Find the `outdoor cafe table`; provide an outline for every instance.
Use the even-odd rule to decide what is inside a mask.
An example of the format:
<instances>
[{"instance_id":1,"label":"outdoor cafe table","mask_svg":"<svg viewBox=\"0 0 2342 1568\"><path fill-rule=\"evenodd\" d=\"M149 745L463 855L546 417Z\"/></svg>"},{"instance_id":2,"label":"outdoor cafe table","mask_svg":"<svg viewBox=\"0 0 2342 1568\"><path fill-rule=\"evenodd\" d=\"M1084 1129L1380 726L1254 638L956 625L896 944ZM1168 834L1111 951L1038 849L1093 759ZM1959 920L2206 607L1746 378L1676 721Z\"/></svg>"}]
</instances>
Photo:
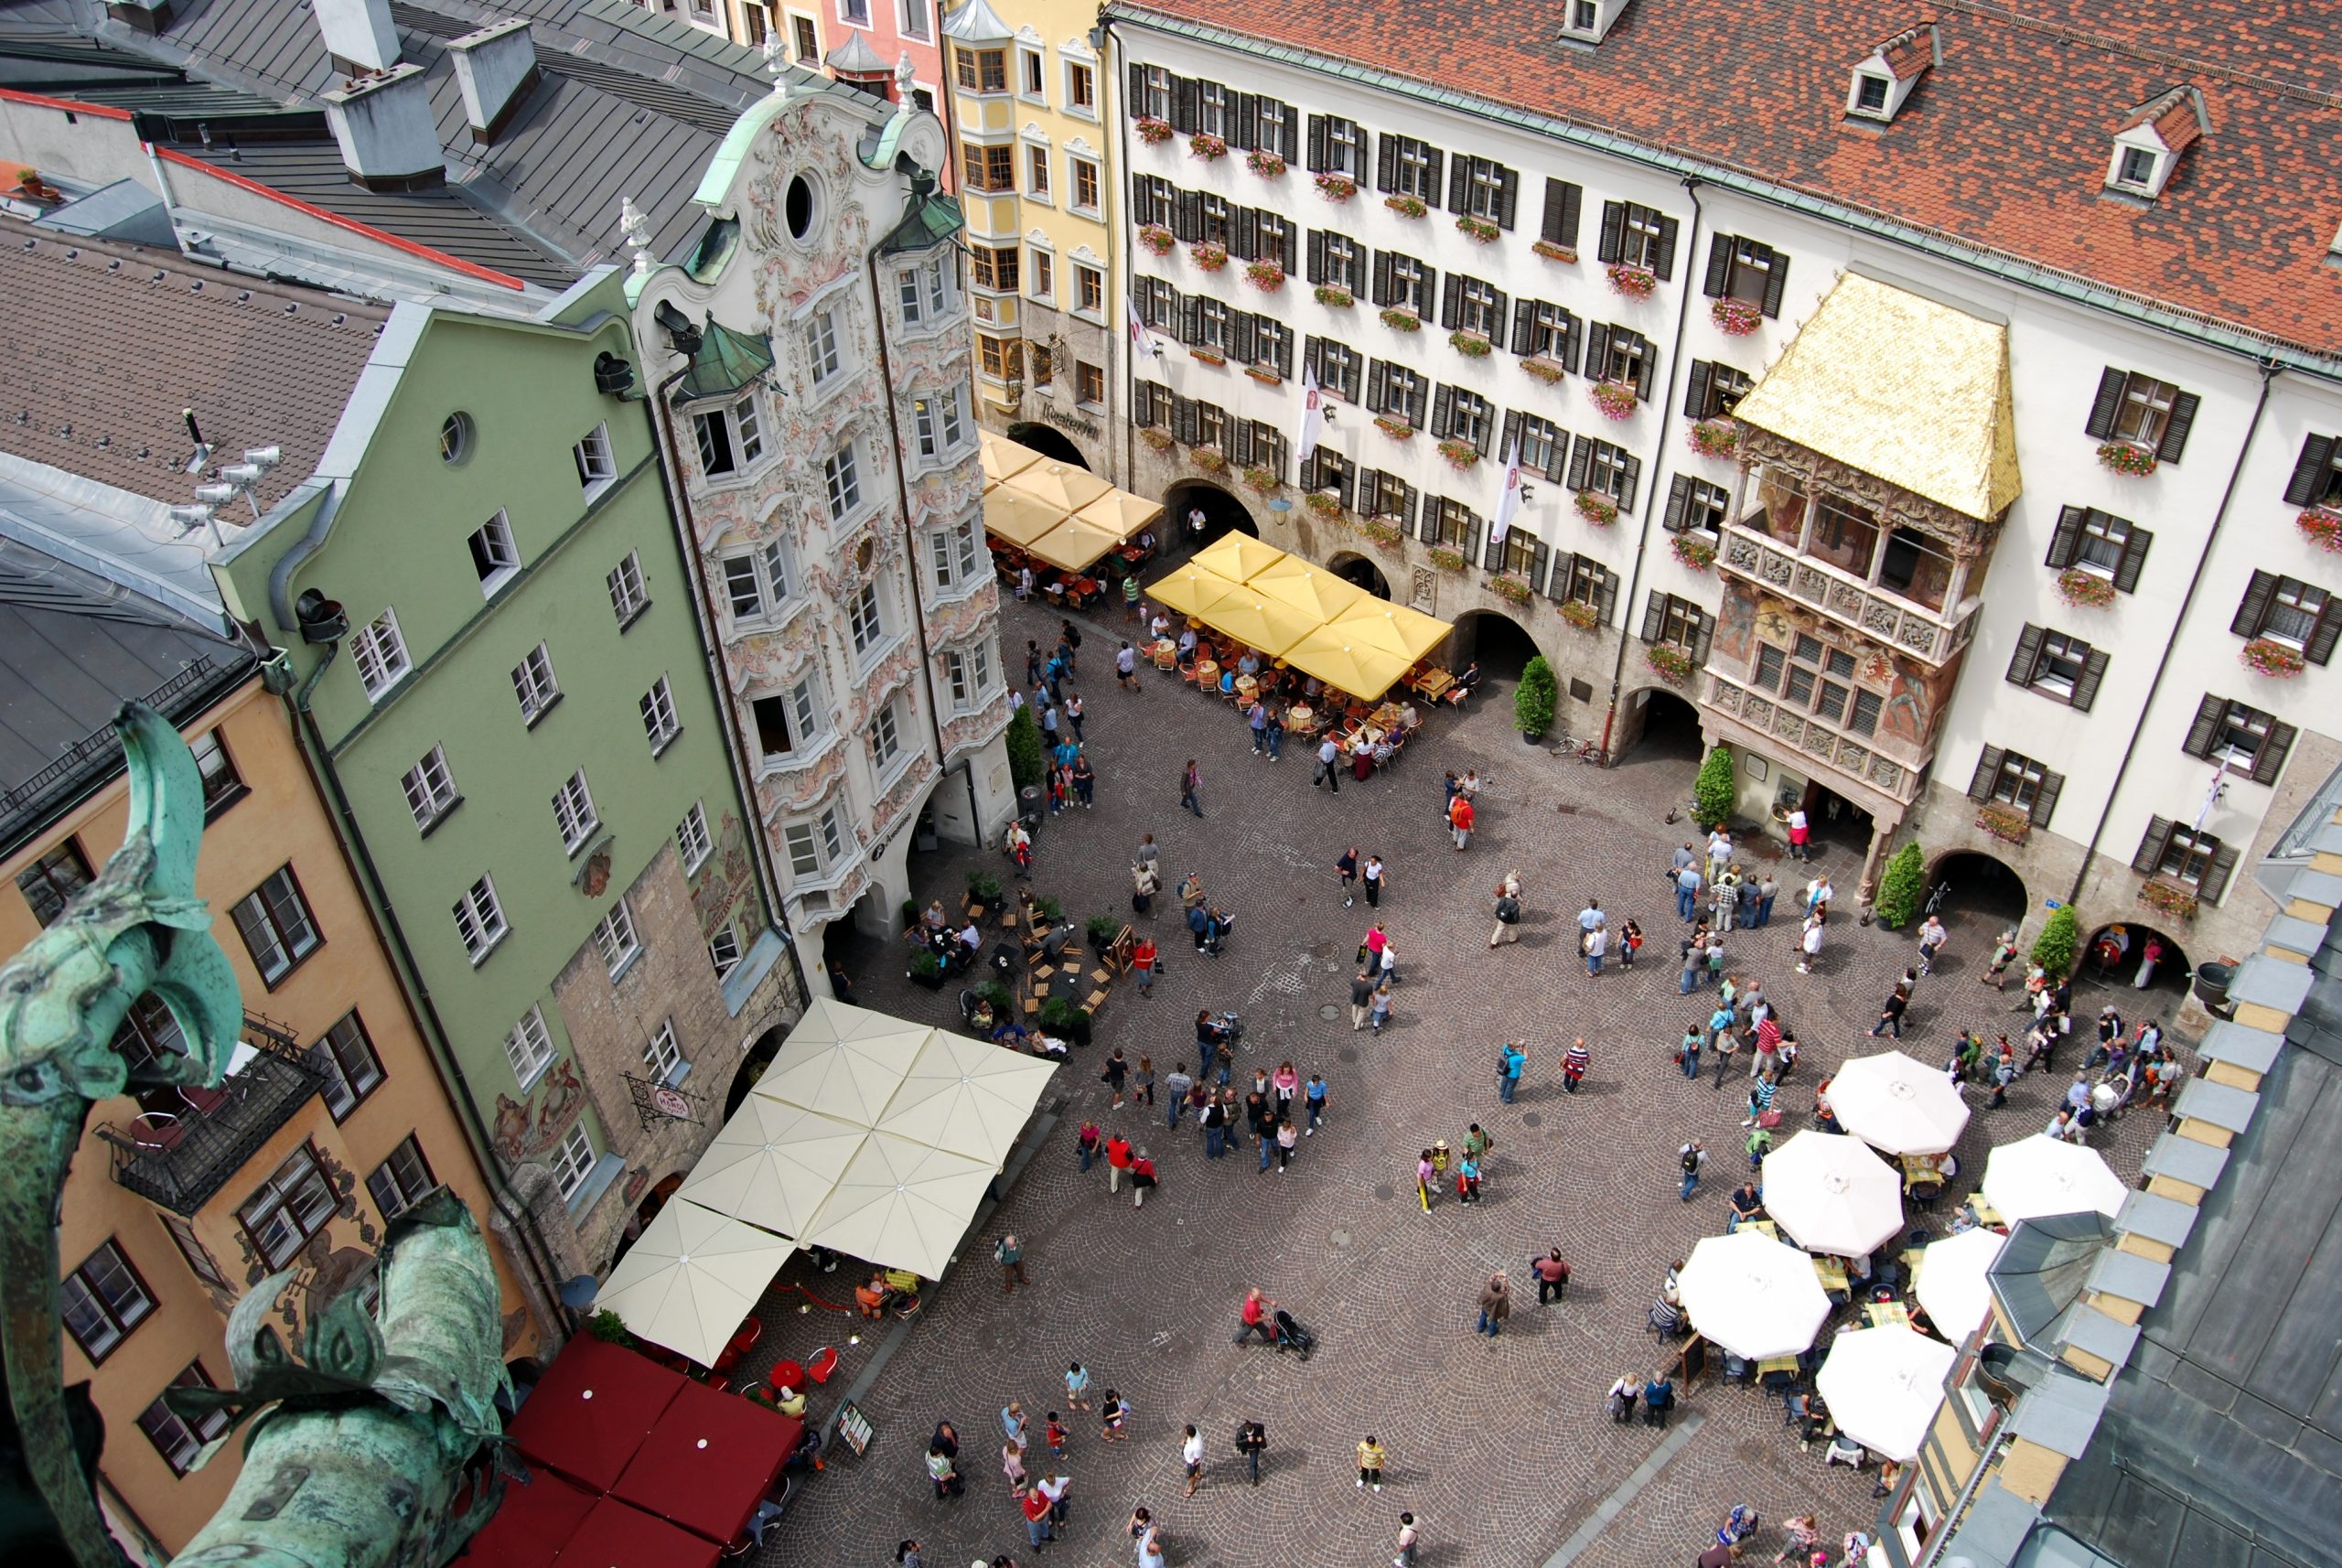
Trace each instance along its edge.
<instances>
[{"instance_id":1,"label":"outdoor cafe table","mask_svg":"<svg viewBox=\"0 0 2342 1568\"><path fill-rule=\"evenodd\" d=\"M1754 1230L1776 1240L1780 1240L1780 1233L1776 1223L1770 1219L1745 1220L1742 1228Z\"/></svg>"},{"instance_id":2,"label":"outdoor cafe table","mask_svg":"<svg viewBox=\"0 0 2342 1568\"><path fill-rule=\"evenodd\" d=\"M1407 682L1409 687L1429 700L1437 701L1456 685L1455 678L1445 670L1434 669Z\"/></svg>"},{"instance_id":3,"label":"outdoor cafe table","mask_svg":"<svg viewBox=\"0 0 2342 1568\"><path fill-rule=\"evenodd\" d=\"M555 1559L560 1568L710 1568L718 1561L721 1546L607 1495L598 1499Z\"/></svg>"},{"instance_id":4,"label":"outdoor cafe table","mask_svg":"<svg viewBox=\"0 0 2342 1568\"><path fill-rule=\"evenodd\" d=\"M464 1558L482 1568L550 1568L564 1544L575 1535L579 1526L599 1499L545 1466L535 1466L528 1482L508 1477L495 1515L467 1542Z\"/></svg>"},{"instance_id":5,"label":"outdoor cafe table","mask_svg":"<svg viewBox=\"0 0 2342 1568\"><path fill-rule=\"evenodd\" d=\"M737 1536L801 1436L803 1423L737 1396L688 1382L645 1440L610 1494L722 1546Z\"/></svg>"},{"instance_id":6,"label":"outdoor cafe table","mask_svg":"<svg viewBox=\"0 0 2342 1568\"><path fill-rule=\"evenodd\" d=\"M1826 1294L1842 1296L1849 1293L1850 1285L1842 1261L1817 1255L1812 1258L1812 1265L1818 1280Z\"/></svg>"},{"instance_id":7,"label":"outdoor cafe table","mask_svg":"<svg viewBox=\"0 0 2342 1568\"><path fill-rule=\"evenodd\" d=\"M1908 1326L1910 1322L1908 1310L1898 1302L1874 1302L1864 1305L1864 1311L1865 1321L1871 1327L1883 1327L1892 1326Z\"/></svg>"},{"instance_id":8,"label":"outdoor cafe table","mask_svg":"<svg viewBox=\"0 0 2342 1568\"><path fill-rule=\"evenodd\" d=\"M508 1427L508 1434L526 1455L581 1483L596 1493L609 1491L680 1391L697 1385L629 1349L580 1334L570 1341Z\"/></svg>"},{"instance_id":9,"label":"outdoor cafe table","mask_svg":"<svg viewBox=\"0 0 2342 1568\"><path fill-rule=\"evenodd\" d=\"M1307 730L1313 724L1316 716L1313 709L1306 705L1295 704L1288 711L1289 728L1295 730Z\"/></svg>"}]
</instances>

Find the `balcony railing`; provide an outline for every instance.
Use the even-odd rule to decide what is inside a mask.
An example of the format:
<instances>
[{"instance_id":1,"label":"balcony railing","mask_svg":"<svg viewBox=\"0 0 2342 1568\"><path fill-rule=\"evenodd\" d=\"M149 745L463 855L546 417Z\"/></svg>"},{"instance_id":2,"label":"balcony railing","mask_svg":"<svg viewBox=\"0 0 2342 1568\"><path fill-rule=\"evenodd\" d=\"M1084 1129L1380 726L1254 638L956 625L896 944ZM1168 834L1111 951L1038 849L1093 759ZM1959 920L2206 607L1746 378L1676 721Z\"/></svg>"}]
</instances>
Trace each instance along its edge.
<instances>
[{"instance_id":1,"label":"balcony railing","mask_svg":"<svg viewBox=\"0 0 2342 1568\"><path fill-rule=\"evenodd\" d=\"M317 1092L327 1075L317 1058L318 1047L297 1048L278 1027L252 1019L245 1032L251 1053L216 1089L192 1088L181 1090L182 1104L177 1112L150 1111L122 1125L101 1125L97 1134L113 1146L114 1179L129 1190L184 1216L193 1216Z\"/></svg>"},{"instance_id":2,"label":"balcony railing","mask_svg":"<svg viewBox=\"0 0 2342 1568\"><path fill-rule=\"evenodd\" d=\"M1717 563L1721 568L1806 604L1879 641L1937 665L1946 664L1962 650L1972 635L1982 599L1972 596L1950 611L1937 611L1896 595L1816 557L1799 554L1770 537L1739 523L1724 527Z\"/></svg>"},{"instance_id":3,"label":"balcony railing","mask_svg":"<svg viewBox=\"0 0 2342 1568\"><path fill-rule=\"evenodd\" d=\"M1842 733L1809 712L1783 703L1773 693L1749 685L1712 667L1703 671L1705 704L1755 732L1774 737L1811 764L1825 767L1907 804L1917 798L1924 759L1917 766L1892 756L1875 739Z\"/></svg>"}]
</instances>

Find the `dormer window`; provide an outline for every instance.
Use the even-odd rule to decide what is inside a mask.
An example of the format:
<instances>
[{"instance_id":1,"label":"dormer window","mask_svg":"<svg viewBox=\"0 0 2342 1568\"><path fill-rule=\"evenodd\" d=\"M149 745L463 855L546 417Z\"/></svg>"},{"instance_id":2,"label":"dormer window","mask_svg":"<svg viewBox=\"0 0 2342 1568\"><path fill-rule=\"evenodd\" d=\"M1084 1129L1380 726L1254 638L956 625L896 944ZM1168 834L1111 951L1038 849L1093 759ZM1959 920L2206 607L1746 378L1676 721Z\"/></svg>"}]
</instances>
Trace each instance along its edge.
<instances>
[{"instance_id":1,"label":"dormer window","mask_svg":"<svg viewBox=\"0 0 2342 1568\"><path fill-rule=\"evenodd\" d=\"M2136 108L2116 129L2104 182L2110 189L2127 196L2154 199L2159 198L2175 171L2181 153L2208 129L2200 96L2194 88L2182 86L2167 90Z\"/></svg>"},{"instance_id":2,"label":"dormer window","mask_svg":"<svg viewBox=\"0 0 2342 1568\"><path fill-rule=\"evenodd\" d=\"M2154 185L2154 177L2159 161L2155 154L2145 148L2123 147L2119 150L2117 169L2113 183L2152 190Z\"/></svg>"},{"instance_id":3,"label":"dormer window","mask_svg":"<svg viewBox=\"0 0 2342 1568\"><path fill-rule=\"evenodd\" d=\"M1622 15L1630 0L1569 0L1561 34L1563 39L1598 45Z\"/></svg>"},{"instance_id":4,"label":"dormer window","mask_svg":"<svg viewBox=\"0 0 2342 1568\"><path fill-rule=\"evenodd\" d=\"M1891 78L1868 72L1856 71L1853 111L1880 116L1885 113L1893 84Z\"/></svg>"},{"instance_id":5,"label":"dormer window","mask_svg":"<svg viewBox=\"0 0 2342 1568\"><path fill-rule=\"evenodd\" d=\"M1917 86L1919 77L1937 61L1937 38L1932 24L1908 29L1879 44L1869 56L1854 63L1843 111L1850 117L1881 122L1891 121Z\"/></svg>"}]
</instances>

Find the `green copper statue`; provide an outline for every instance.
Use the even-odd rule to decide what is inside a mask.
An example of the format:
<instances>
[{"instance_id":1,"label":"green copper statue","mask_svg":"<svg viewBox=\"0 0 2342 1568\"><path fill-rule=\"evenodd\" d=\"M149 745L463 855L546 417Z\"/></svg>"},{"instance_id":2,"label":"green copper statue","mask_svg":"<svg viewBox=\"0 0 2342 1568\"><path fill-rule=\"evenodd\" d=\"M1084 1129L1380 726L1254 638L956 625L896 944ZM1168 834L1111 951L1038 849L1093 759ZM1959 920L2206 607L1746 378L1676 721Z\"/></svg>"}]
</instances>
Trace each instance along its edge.
<instances>
[{"instance_id":1,"label":"green copper statue","mask_svg":"<svg viewBox=\"0 0 2342 1568\"><path fill-rule=\"evenodd\" d=\"M74 1439L62 1382L57 1223L70 1162L93 1101L150 1086L218 1084L239 1036L242 1013L235 979L193 881L205 807L199 768L177 732L151 710L127 703L115 718L128 761L130 809L126 840L98 877L0 975L0 1347L24 1459L78 1568L118 1568L124 1558L104 1526ZM500 1487L492 1463L478 1467L463 1512L454 1507L467 1470L499 1440L494 1398L503 1387L497 1278L470 1214L443 1189L390 1228L379 1324L352 1295L314 1308L304 1328L304 1365L295 1364L263 1319L291 1280L285 1273L264 1281L231 1314L227 1342L239 1389L175 1391L182 1413L229 1407L249 1421L244 1467L222 1510L177 1559L182 1563L242 1563L270 1568L437 1568L494 1509ZM151 991L172 1010L189 1049L133 1071L110 1045L130 1006Z\"/></svg>"}]
</instances>

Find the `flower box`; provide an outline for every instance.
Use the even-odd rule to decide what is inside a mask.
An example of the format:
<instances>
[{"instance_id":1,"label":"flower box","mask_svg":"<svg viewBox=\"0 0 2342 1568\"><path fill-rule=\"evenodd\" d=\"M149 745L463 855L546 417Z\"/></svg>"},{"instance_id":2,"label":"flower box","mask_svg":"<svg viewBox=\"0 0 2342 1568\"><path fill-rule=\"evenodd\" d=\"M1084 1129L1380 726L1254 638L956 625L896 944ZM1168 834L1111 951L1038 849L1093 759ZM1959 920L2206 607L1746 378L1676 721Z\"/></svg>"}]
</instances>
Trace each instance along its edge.
<instances>
[{"instance_id":1,"label":"flower box","mask_svg":"<svg viewBox=\"0 0 2342 1568\"><path fill-rule=\"evenodd\" d=\"M1558 615L1579 629L1592 629L1599 624L1599 612L1595 606L1580 600L1572 599L1560 602L1556 607Z\"/></svg>"},{"instance_id":2,"label":"flower box","mask_svg":"<svg viewBox=\"0 0 2342 1568\"><path fill-rule=\"evenodd\" d=\"M1273 365L1254 364L1245 367L1245 375L1264 385L1274 387L1284 384L1284 378Z\"/></svg>"},{"instance_id":3,"label":"flower box","mask_svg":"<svg viewBox=\"0 0 2342 1568\"><path fill-rule=\"evenodd\" d=\"M1658 283L1655 274L1647 268L1622 263L1613 263L1606 268L1606 276L1610 286L1615 293L1630 299L1646 299L1654 293Z\"/></svg>"},{"instance_id":4,"label":"flower box","mask_svg":"<svg viewBox=\"0 0 2342 1568\"><path fill-rule=\"evenodd\" d=\"M1469 358L1485 358L1490 354L1492 348L1490 340L1481 334L1459 329L1449 334L1449 343L1456 351Z\"/></svg>"},{"instance_id":5,"label":"flower box","mask_svg":"<svg viewBox=\"0 0 2342 1568\"><path fill-rule=\"evenodd\" d=\"M1589 395L1595 406L1605 416L1615 421L1621 421L1630 417L1638 405L1638 398L1634 389L1621 382L1604 381L1592 383Z\"/></svg>"},{"instance_id":6,"label":"flower box","mask_svg":"<svg viewBox=\"0 0 2342 1568\"><path fill-rule=\"evenodd\" d=\"M1264 467L1256 466L1244 469L1241 477L1244 483L1257 493L1269 494L1279 489L1282 482L1275 472Z\"/></svg>"},{"instance_id":7,"label":"flower box","mask_svg":"<svg viewBox=\"0 0 2342 1568\"><path fill-rule=\"evenodd\" d=\"M1166 226L1151 223L1143 225L1137 231L1137 240L1150 252L1159 257L1167 253L1176 242L1175 233Z\"/></svg>"},{"instance_id":8,"label":"flower box","mask_svg":"<svg viewBox=\"0 0 2342 1568\"><path fill-rule=\"evenodd\" d=\"M2306 665L2302 651L2272 639L2257 638L2246 643L2240 654L2240 660L2248 668L2259 673L2279 679L2290 679L2302 673Z\"/></svg>"},{"instance_id":9,"label":"flower box","mask_svg":"<svg viewBox=\"0 0 2342 1568\"><path fill-rule=\"evenodd\" d=\"M1314 288L1314 296L1317 303L1331 308L1351 308L1355 304L1355 297L1349 290L1338 285L1321 285Z\"/></svg>"},{"instance_id":10,"label":"flower box","mask_svg":"<svg viewBox=\"0 0 2342 1568\"><path fill-rule=\"evenodd\" d=\"M1150 117L1140 117L1133 123L1133 129L1141 140L1149 145L1156 145L1167 140L1174 134L1173 127L1166 121Z\"/></svg>"},{"instance_id":11,"label":"flower box","mask_svg":"<svg viewBox=\"0 0 2342 1568\"><path fill-rule=\"evenodd\" d=\"M1228 457L1217 448L1198 446L1191 449L1189 455L1191 462L1198 467L1209 473L1218 475L1226 473L1230 466Z\"/></svg>"},{"instance_id":12,"label":"flower box","mask_svg":"<svg viewBox=\"0 0 2342 1568\"><path fill-rule=\"evenodd\" d=\"M1566 367L1544 359L1531 358L1521 360L1520 368L1534 378L1548 385L1558 384L1567 374Z\"/></svg>"},{"instance_id":13,"label":"flower box","mask_svg":"<svg viewBox=\"0 0 2342 1568\"><path fill-rule=\"evenodd\" d=\"M2114 603L2117 591L2111 579L2080 567L2072 567L2062 572L2055 582L2060 597L2067 605L2077 607L2104 607Z\"/></svg>"},{"instance_id":14,"label":"flower box","mask_svg":"<svg viewBox=\"0 0 2342 1568\"><path fill-rule=\"evenodd\" d=\"M1287 276L1282 265L1274 261L1260 260L1247 263L1243 273L1249 282L1264 292L1272 292L1283 288Z\"/></svg>"},{"instance_id":15,"label":"flower box","mask_svg":"<svg viewBox=\"0 0 2342 1568\"><path fill-rule=\"evenodd\" d=\"M1224 268L1230 259L1225 247L1216 242L1201 242L1190 247L1189 258L1200 270L1215 273Z\"/></svg>"},{"instance_id":16,"label":"flower box","mask_svg":"<svg viewBox=\"0 0 2342 1568\"><path fill-rule=\"evenodd\" d=\"M1720 458L1728 457L1736 450L1737 436L1736 426L1731 420L1720 417L1696 422L1690 427L1687 436L1688 444L1694 452L1705 456Z\"/></svg>"},{"instance_id":17,"label":"flower box","mask_svg":"<svg viewBox=\"0 0 2342 1568\"><path fill-rule=\"evenodd\" d=\"M1526 580L1513 575L1499 575L1490 579L1488 585L1492 592L1516 605L1526 605L1531 597L1531 589Z\"/></svg>"},{"instance_id":18,"label":"flower box","mask_svg":"<svg viewBox=\"0 0 2342 1568\"><path fill-rule=\"evenodd\" d=\"M1369 518L1361 521L1359 525L1360 531L1373 543L1389 553L1403 553L1405 535L1398 526L1378 518Z\"/></svg>"},{"instance_id":19,"label":"flower box","mask_svg":"<svg viewBox=\"0 0 2342 1568\"><path fill-rule=\"evenodd\" d=\"M1225 367L1226 361L1224 355L1216 350L1198 346L1188 348L1189 358L1202 363L1217 367Z\"/></svg>"},{"instance_id":20,"label":"flower box","mask_svg":"<svg viewBox=\"0 0 2342 1568\"><path fill-rule=\"evenodd\" d=\"M1338 496L1323 491L1311 491L1305 495L1303 504L1308 510L1318 516L1330 519L1339 519L1345 516L1345 510Z\"/></svg>"},{"instance_id":21,"label":"flower box","mask_svg":"<svg viewBox=\"0 0 2342 1568\"><path fill-rule=\"evenodd\" d=\"M2170 883L2151 880L2142 884L2136 900L2143 905L2179 920L2191 920L2199 908L2199 898L2194 891Z\"/></svg>"},{"instance_id":22,"label":"flower box","mask_svg":"<svg viewBox=\"0 0 2342 1568\"><path fill-rule=\"evenodd\" d=\"M1439 442L1436 449L1451 467L1460 470L1467 469L1477 465L1482 456L1475 444L1458 439L1446 439Z\"/></svg>"},{"instance_id":23,"label":"flower box","mask_svg":"<svg viewBox=\"0 0 2342 1568\"><path fill-rule=\"evenodd\" d=\"M1977 828L1997 840L2013 844L2023 844L2028 838L2032 823L2028 813L2013 806L1995 801L1987 801L1980 806L1974 822Z\"/></svg>"},{"instance_id":24,"label":"flower box","mask_svg":"<svg viewBox=\"0 0 2342 1568\"><path fill-rule=\"evenodd\" d=\"M1215 161L1225 156L1228 149L1224 139L1219 135L1208 133L1198 133L1190 136L1188 145L1192 156L1204 161Z\"/></svg>"},{"instance_id":25,"label":"flower box","mask_svg":"<svg viewBox=\"0 0 2342 1568\"><path fill-rule=\"evenodd\" d=\"M2342 553L2342 517L2321 508L2314 507L2303 510L2296 519L2297 526L2310 542L2329 553Z\"/></svg>"},{"instance_id":26,"label":"flower box","mask_svg":"<svg viewBox=\"0 0 2342 1568\"><path fill-rule=\"evenodd\" d=\"M1502 229L1495 222L1468 214L1461 214L1456 220L1456 228L1477 242L1484 244L1495 242L1501 236Z\"/></svg>"},{"instance_id":27,"label":"flower box","mask_svg":"<svg viewBox=\"0 0 2342 1568\"><path fill-rule=\"evenodd\" d=\"M1581 490L1574 498L1574 508L1583 519L1596 527L1606 527L1615 522L1618 515L1617 506L1610 498L1596 491Z\"/></svg>"},{"instance_id":28,"label":"flower box","mask_svg":"<svg viewBox=\"0 0 2342 1568\"><path fill-rule=\"evenodd\" d=\"M1695 672L1695 666L1688 654L1671 644L1653 644L1646 647L1645 660L1652 670L1672 684L1681 685L1687 683Z\"/></svg>"},{"instance_id":29,"label":"flower box","mask_svg":"<svg viewBox=\"0 0 2342 1568\"><path fill-rule=\"evenodd\" d=\"M1574 248L1542 240L1531 242L1531 251L1541 257L1564 264L1574 264L1579 260L1578 253Z\"/></svg>"},{"instance_id":30,"label":"flower box","mask_svg":"<svg viewBox=\"0 0 2342 1568\"><path fill-rule=\"evenodd\" d=\"M1671 551L1676 560L1695 571L1704 571L1713 565L1717 556L1717 547L1688 533L1678 533L1671 540Z\"/></svg>"},{"instance_id":31,"label":"flower box","mask_svg":"<svg viewBox=\"0 0 2342 1568\"><path fill-rule=\"evenodd\" d=\"M1718 329L1730 336L1742 337L1754 333L1762 323L1763 316L1759 306L1746 301L1727 296L1714 300L1711 305L1711 318Z\"/></svg>"},{"instance_id":32,"label":"flower box","mask_svg":"<svg viewBox=\"0 0 2342 1568\"><path fill-rule=\"evenodd\" d=\"M1421 318L1413 311L1402 308L1392 307L1381 309L1380 318L1385 326L1398 331L1413 332L1421 328Z\"/></svg>"},{"instance_id":33,"label":"flower box","mask_svg":"<svg viewBox=\"0 0 2342 1568\"><path fill-rule=\"evenodd\" d=\"M1394 194L1385 198L1385 206L1402 217L1410 219L1422 219L1427 214L1428 207L1422 199L1408 195Z\"/></svg>"},{"instance_id":34,"label":"flower box","mask_svg":"<svg viewBox=\"0 0 2342 1568\"><path fill-rule=\"evenodd\" d=\"M1468 564L1466 557L1459 552L1443 545L1430 547L1426 555L1432 564L1450 573L1460 573L1466 569Z\"/></svg>"},{"instance_id":35,"label":"flower box","mask_svg":"<svg viewBox=\"0 0 2342 1568\"><path fill-rule=\"evenodd\" d=\"M1248 153L1245 162L1248 169L1255 175L1266 179L1274 179L1282 177L1288 170L1285 161L1280 155L1262 149L1254 149Z\"/></svg>"},{"instance_id":36,"label":"flower box","mask_svg":"<svg viewBox=\"0 0 2342 1568\"><path fill-rule=\"evenodd\" d=\"M1374 422L1377 427L1392 439L1402 441L1411 440L1417 433L1415 427L1402 421L1382 415L1377 415Z\"/></svg>"},{"instance_id":37,"label":"flower box","mask_svg":"<svg viewBox=\"0 0 2342 1568\"><path fill-rule=\"evenodd\" d=\"M2128 441L2110 441L2100 445L2098 457L2102 466L2114 472L2135 477L2144 477L2154 474L2158 465L2157 456L2153 450Z\"/></svg>"},{"instance_id":38,"label":"flower box","mask_svg":"<svg viewBox=\"0 0 2342 1568\"><path fill-rule=\"evenodd\" d=\"M1169 432L1158 428L1145 427L1139 432L1140 439L1154 451L1159 454L1167 453L1176 446L1176 440Z\"/></svg>"},{"instance_id":39,"label":"flower box","mask_svg":"<svg viewBox=\"0 0 2342 1568\"><path fill-rule=\"evenodd\" d=\"M1317 190L1329 200L1338 203L1348 201L1357 193L1358 184L1352 177L1338 173L1320 172L1314 177L1314 182Z\"/></svg>"}]
</instances>

